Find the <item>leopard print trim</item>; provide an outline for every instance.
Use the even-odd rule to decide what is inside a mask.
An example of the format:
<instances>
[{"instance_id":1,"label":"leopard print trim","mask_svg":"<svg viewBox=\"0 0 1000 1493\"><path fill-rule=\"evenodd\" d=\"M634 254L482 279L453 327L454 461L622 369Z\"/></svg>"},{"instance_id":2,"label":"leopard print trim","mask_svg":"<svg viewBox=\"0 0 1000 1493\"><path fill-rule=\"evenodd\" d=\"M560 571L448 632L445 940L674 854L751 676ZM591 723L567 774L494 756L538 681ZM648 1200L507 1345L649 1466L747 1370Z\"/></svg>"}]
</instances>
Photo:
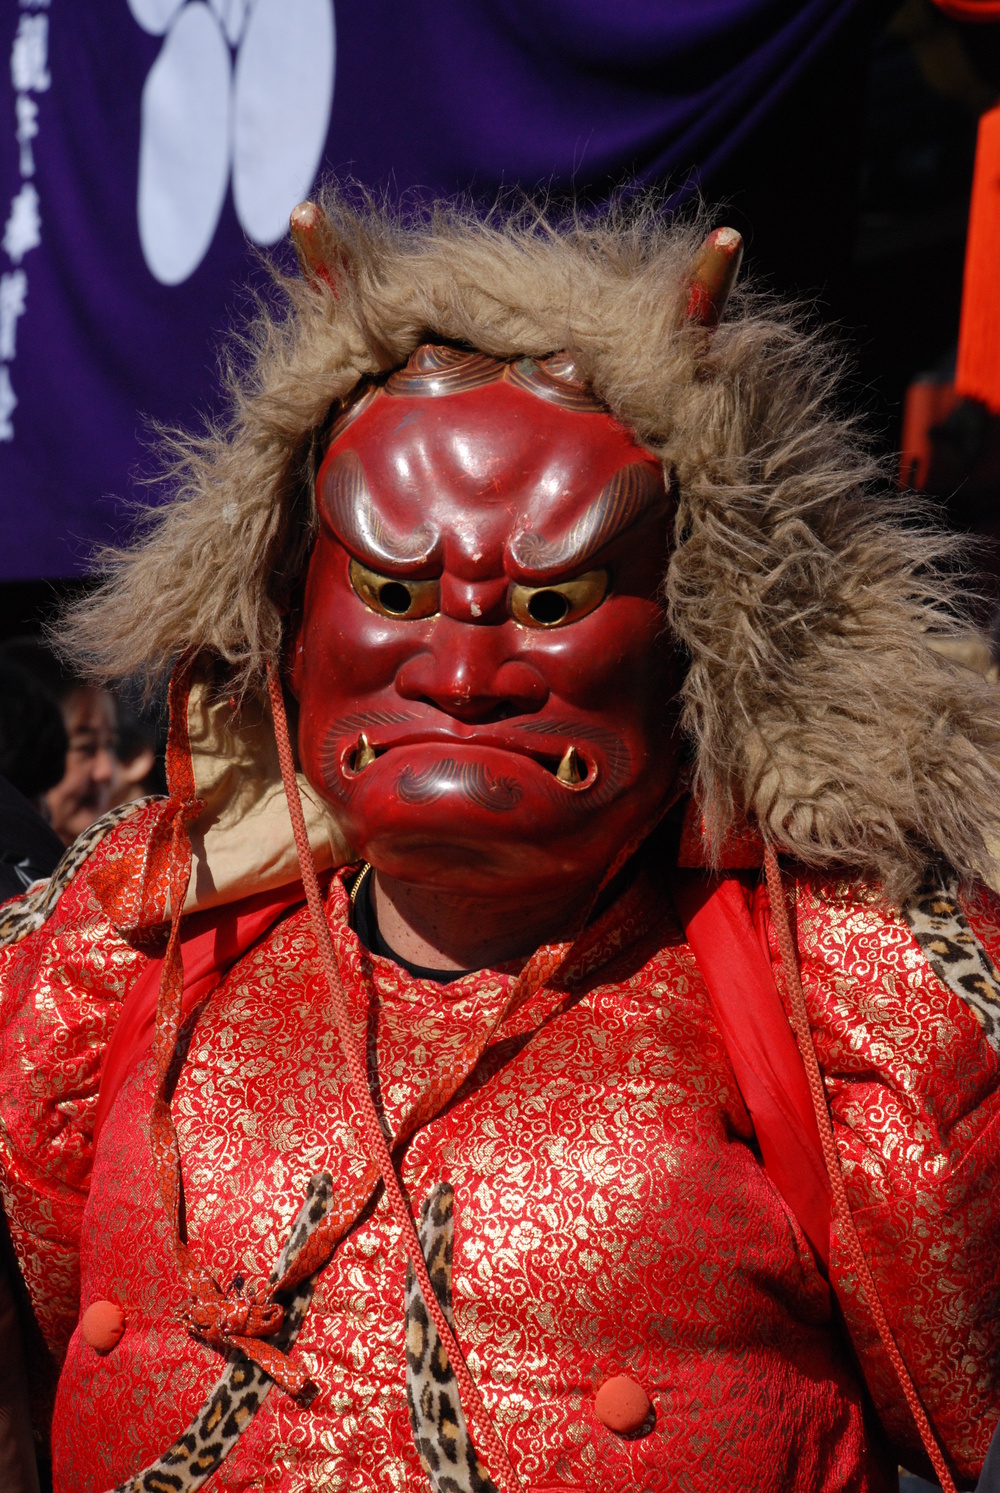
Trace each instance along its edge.
<instances>
[{"instance_id":1,"label":"leopard print trim","mask_svg":"<svg viewBox=\"0 0 1000 1493\"><path fill-rule=\"evenodd\" d=\"M50 877L35 884L20 896L12 899L0 909L0 949L16 944L43 925L52 914L61 896L83 864L109 832L116 826L155 800L151 795L112 808L83 831L64 853Z\"/></svg>"},{"instance_id":2,"label":"leopard print trim","mask_svg":"<svg viewBox=\"0 0 1000 1493\"><path fill-rule=\"evenodd\" d=\"M470 1438L460 1400L456 1380L437 1332L429 1318L411 1266L407 1268L405 1292L406 1362L406 1392L415 1447L434 1493L498 1493ZM426 1198L421 1209L419 1237L433 1288L449 1324L454 1329L452 1302L452 1263L454 1224L454 1191L450 1185L442 1182Z\"/></svg>"},{"instance_id":3,"label":"leopard print trim","mask_svg":"<svg viewBox=\"0 0 1000 1493\"><path fill-rule=\"evenodd\" d=\"M942 983L965 1003L982 1027L986 1040L1000 1054L1000 976L989 955L974 933L961 910L955 877L937 886L923 890L904 907L903 915L932 968Z\"/></svg>"},{"instance_id":4,"label":"leopard print trim","mask_svg":"<svg viewBox=\"0 0 1000 1493\"><path fill-rule=\"evenodd\" d=\"M112 1493L195 1493L219 1467L260 1408L274 1383L262 1369L237 1353L215 1385L205 1405L184 1433L152 1465L118 1485ZM271 1284L288 1268L331 1207L334 1192L331 1174L322 1172L311 1179L305 1201L271 1274ZM298 1286L286 1306L283 1327L270 1341L284 1353L293 1345L309 1308L316 1278L312 1277Z\"/></svg>"}]
</instances>

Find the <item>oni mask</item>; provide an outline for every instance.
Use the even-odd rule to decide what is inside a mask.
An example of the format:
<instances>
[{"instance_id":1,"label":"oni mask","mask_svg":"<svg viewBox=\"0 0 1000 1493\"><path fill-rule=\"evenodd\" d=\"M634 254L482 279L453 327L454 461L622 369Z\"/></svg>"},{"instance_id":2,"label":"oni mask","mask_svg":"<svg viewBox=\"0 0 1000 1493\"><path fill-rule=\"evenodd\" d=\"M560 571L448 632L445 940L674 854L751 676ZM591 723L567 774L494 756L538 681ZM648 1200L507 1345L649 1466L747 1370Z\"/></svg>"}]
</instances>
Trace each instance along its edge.
<instances>
[{"instance_id":1,"label":"oni mask","mask_svg":"<svg viewBox=\"0 0 1000 1493\"><path fill-rule=\"evenodd\" d=\"M560 876L564 884L597 882L622 849L655 823L676 778L673 657L657 595L667 556L671 502L658 462L579 385L565 357L508 363L428 344L382 387L369 389L337 420L316 484L321 529L308 570L301 620L292 644L289 679L300 703L299 750L306 777L331 804L355 850L391 877L477 894L524 892Z\"/></svg>"}]
</instances>

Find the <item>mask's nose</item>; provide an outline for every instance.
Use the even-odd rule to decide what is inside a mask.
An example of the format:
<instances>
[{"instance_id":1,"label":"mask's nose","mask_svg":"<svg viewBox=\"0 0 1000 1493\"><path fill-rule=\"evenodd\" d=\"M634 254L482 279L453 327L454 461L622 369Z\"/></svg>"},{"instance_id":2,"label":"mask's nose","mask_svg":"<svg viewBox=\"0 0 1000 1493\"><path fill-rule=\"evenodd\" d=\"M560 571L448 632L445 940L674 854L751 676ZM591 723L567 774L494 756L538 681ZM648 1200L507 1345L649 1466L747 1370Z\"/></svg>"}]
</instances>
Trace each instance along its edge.
<instances>
[{"instance_id":1,"label":"mask's nose","mask_svg":"<svg viewBox=\"0 0 1000 1493\"><path fill-rule=\"evenodd\" d=\"M471 725L538 711L549 697L548 685L534 667L523 660L509 657L510 647L505 628L478 625L442 615L428 643L422 651L402 665L396 676L396 690L404 699L426 701L448 715Z\"/></svg>"}]
</instances>

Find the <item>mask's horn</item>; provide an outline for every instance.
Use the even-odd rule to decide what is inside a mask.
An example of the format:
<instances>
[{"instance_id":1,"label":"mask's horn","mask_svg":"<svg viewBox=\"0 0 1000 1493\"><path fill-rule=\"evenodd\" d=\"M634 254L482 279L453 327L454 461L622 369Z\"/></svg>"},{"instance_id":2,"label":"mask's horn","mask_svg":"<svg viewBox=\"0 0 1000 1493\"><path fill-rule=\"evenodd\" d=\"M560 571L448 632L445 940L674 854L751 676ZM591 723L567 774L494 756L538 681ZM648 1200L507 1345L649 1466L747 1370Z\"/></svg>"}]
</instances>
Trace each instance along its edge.
<instances>
[{"instance_id":1,"label":"mask's horn","mask_svg":"<svg viewBox=\"0 0 1000 1493\"><path fill-rule=\"evenodd\" d=\"M689 286L686 315L688 321L709 329L717 328L738 274L743 254L743 238L737 230L721 226L707 236L698 252Z\"/></svg>"},{"instance_id":2,"label":"mask's horn","mask_svg":"<svg viewBox=\"0 0 1000 1493\"><path fill-rule=\"evenodd\" d=\"M327 216L318 204L307 201L295 206L290 215L290 232L303 276L323 282L337 298L339 275L333 265L344 257L337 252L333 231Z\"/></svg>"}]
</instances>

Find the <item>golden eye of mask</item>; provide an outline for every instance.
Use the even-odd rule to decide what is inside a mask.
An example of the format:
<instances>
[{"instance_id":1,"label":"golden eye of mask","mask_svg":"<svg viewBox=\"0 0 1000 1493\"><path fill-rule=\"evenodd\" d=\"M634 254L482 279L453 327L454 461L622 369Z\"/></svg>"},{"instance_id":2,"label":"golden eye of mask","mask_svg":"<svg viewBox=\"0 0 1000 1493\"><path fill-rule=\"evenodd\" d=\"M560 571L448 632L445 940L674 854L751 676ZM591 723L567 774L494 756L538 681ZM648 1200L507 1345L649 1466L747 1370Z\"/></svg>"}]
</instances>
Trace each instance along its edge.
<instances>
[{"instance_id":1,"label":"golden eye of mask","mask_svg":"<svg viewBox=\"0 0 1000 1493\"><path fill-rule=\"evenodd\" d=\"M515 620L526 626L540 628L552 628L566 625L579 619L596 609L604 599L608 588L608 571L599 568L568 581L539 587L531 587L519 584L512 585L510 596L510 609Z\"/></svg>"},{"instance_id":2,"label":"golden eye of mask","mask_svg":"<svg viewBox=\"0 0 1000 1493\"><path fill-rule=\"evenodd\" d=\"M421 619L436 614L440 608L440 583L438 579L411 580L380 575L351 558L349 569L351 583L357 595L373 611L382 616L405 620Z\"/></svg>"}]
</instances>

